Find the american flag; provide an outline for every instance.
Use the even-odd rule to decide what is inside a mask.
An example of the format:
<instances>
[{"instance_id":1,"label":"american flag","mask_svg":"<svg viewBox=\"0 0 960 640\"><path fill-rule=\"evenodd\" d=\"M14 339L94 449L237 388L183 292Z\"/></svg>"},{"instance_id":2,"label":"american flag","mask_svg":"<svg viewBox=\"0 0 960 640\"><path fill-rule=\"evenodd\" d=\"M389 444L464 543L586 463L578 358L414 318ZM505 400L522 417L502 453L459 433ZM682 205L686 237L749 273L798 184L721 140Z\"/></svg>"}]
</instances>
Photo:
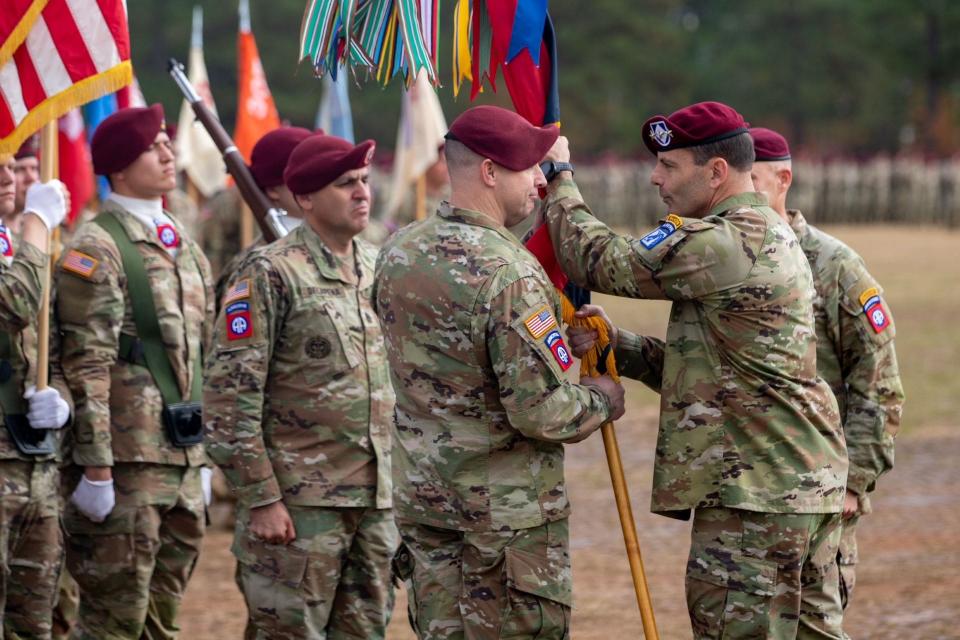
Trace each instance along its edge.
<instances>
[{"instance_id":1,"label":"american flag","mask_svg":"<svg viewBox=\"0 0 960 640\"><path fill-rule=\"evenodd\" d=\"M62 263L63 268L88 278L95 270L99 261L86 254L75 250L70 250Z\"/></svg>"},{"instance_id":2,"label":"american flag","mask_svg":"<svg viewBox=\"0 0 960 640\"><path fill-rule=\"evenodd\" d=\"M249 286L249 279L243 279L233 285L227 292L224 298L223 303L224 306L235 300L249 297L250 293Z\"/></svg>"},{"instance_id":3,"label":"american flag","mask_svg":"<svg viewBox=\"0 0 960 640\"><path fill-rule=\"evenodd\" d=\"M550 329L556 326L556 321L552 313L548 308L544 307L525 321L525 325L530 333L537 339Z\"/></svg>"},{"instance_id":4,"label":"american flag","mask_svg":"<svg viewBox=\"0 0 960 640\"><path fill-rule=\"evenodd\" d=\"M0 57L0 153L16 151L22 142L46 123L99 96L116 91L131 82L130 44L124 0L50 0L36 17L26 8L16 30L21 31L32 16L33 22L25 36L9 57ZM16 41L7 33L0 31L6 38L0 50L6 52Z\"/></svg>"}]
</instances>

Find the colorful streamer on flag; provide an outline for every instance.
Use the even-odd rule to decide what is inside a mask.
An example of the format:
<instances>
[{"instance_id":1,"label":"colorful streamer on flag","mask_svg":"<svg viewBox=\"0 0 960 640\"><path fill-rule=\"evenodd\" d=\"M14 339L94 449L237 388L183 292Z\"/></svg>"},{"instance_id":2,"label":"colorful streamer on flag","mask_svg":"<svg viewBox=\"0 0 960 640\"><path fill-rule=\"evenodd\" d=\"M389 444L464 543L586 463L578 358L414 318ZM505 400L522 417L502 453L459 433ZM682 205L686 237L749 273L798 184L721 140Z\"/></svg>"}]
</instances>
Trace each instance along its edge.
<instances>
[{"instance_id":1,"label":"colorful streamer on flag","mask_svg":"<svg viewBox=\"0 0 960 640\"><path fill-rule=\"evenodd\" d=\"M300 59L310 58L318 77L328 73L336 76L339 66L362 70L382 84L386 84L395 77L400 76L407 87L411 86L421 70L425 70L432 84L437 85L438 0L311 0L306 7L300 35Z\"/></svg>"}]
</instances>

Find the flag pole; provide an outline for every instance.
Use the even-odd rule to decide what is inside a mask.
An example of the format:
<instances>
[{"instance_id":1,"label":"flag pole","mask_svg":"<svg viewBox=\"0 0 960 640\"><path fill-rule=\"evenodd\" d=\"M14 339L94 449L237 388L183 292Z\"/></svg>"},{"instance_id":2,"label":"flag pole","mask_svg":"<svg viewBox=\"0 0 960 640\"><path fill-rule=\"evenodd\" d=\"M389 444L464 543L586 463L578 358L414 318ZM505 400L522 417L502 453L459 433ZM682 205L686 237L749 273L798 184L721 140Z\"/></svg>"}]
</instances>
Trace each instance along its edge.
<instances>
[{"instance_id":1,"label":"flag pole","mask_svg":"<svg viewBox=\"0 0 960 640\"><path fill-rule=\"evenodd\" d=\"M418 177L416 184L415 218L416 221L420 221L426 219L426 174L424 173Z\"/></svg>"},{"instance_id":2,"label":"flag pole","mask_svg":"<svg viewBox=\"0 0 960 640\"><path fill-rule=\"evenodd\" d=\"M607 422L600 427L618 513L637 600L641 615L644 637L648 640L659 640L652 603L646 578L630 499L613 422Z\"/></svg>"},{"instance_id":3,"label":"flag pole","mask_svg":"<svg viewBox=\"0 0 960 640\"><path fill-rule=\"evenodd\" d=\"M52 247L59 244L59 226L52 231L52 240L49 233L47 239L47 262L40 314L38 321L37 378L36 386L38 390L49 386L50 300L53 262L51 254ZM57 140L58 132L58 121L55 117L53 120L45 124L41 130L41 155L40 178L44 183L57 178L58 156Z\"/></svg>"}]
</instances>

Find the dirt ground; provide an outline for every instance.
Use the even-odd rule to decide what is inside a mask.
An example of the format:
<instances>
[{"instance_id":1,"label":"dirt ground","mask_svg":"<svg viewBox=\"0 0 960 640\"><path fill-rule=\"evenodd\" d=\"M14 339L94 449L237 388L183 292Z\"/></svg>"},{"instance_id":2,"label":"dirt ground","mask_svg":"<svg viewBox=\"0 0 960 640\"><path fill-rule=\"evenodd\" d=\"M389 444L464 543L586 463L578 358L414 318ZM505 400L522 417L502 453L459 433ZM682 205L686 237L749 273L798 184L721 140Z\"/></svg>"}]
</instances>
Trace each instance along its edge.
<instances>
[{"instance_id":1,"label":"dirt ground","mask_svg":"<svg viewBox=\"0 0 960 640\"><path fill-rule=\"evenodd\" d=\"M955 326L958 306L954 293L960 272L956 255L960 234L929 229L847 227L830 229L862 253L875 276L883 283L897 322L898 350L908 395L903 431L898 439L895 470L883 479L873 499L874 513L861 521L859 582L844 627L853 638L876 640L926 640L960 638L960 476L960 431L956 411L960 406L960 386L955 371L960 342ZM614 640L643 637L599 434L567 449L567 478L573 504L571 536L576 604L573 621L573 637L579 640ZM638 385L629 384L629 411L617 430L660 635L665 640L690 638L683 595L683 572L689 540L689 524L649 514L648 506L656 428L655 396ZM182 609L181 623L184 640L241 639L246 611L233 579L234 562L229 553L230 531L211 530ZM662 305L601 299L618 323L661 336L666 312ZM400 592L387 638L398 640L413 638L406 621L404 594Z\"/></svg>"}]
</instances>

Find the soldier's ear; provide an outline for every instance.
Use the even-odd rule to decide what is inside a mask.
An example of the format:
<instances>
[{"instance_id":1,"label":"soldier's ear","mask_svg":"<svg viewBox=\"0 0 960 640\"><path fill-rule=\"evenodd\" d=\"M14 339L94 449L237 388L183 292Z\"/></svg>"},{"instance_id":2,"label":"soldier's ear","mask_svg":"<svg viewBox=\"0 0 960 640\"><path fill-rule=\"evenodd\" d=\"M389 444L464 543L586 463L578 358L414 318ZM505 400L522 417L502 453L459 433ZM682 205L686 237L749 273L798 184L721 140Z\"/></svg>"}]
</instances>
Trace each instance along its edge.
<instances>
[{"instance_id":1,"label":"soldier's ear","mask_svg":"<svg viewBox=\"0 0 960 640\"><path fill-rule=\"evenodd\" d=\"M711 187L715 188L726 181L729 175L730 171L729 165L725 159L717 157L709 159L709 176Z\"/></svg>"},{"instance_id":2,"label":"soldier's ear","mask_svg":"<svg viewBox=\"0 0 960 640\"><path fill-rule=\"evenodd\" d=\"M777 177L780 188L784 192L788 191L792 184L792 169L788 167L783 167L777 171Z\"/></svg>"},{"instance_id":3,"label":"soldier's ear","mask_svg":"<svg viewBox=\"0 0 960 640\"><path fill-rule=\"evenodd\" d=\"M491 160L485 157L480 164L480 178L484 185L488 187L494 187L496 184L496 164Z\"/></svg>"}]
</instances>

